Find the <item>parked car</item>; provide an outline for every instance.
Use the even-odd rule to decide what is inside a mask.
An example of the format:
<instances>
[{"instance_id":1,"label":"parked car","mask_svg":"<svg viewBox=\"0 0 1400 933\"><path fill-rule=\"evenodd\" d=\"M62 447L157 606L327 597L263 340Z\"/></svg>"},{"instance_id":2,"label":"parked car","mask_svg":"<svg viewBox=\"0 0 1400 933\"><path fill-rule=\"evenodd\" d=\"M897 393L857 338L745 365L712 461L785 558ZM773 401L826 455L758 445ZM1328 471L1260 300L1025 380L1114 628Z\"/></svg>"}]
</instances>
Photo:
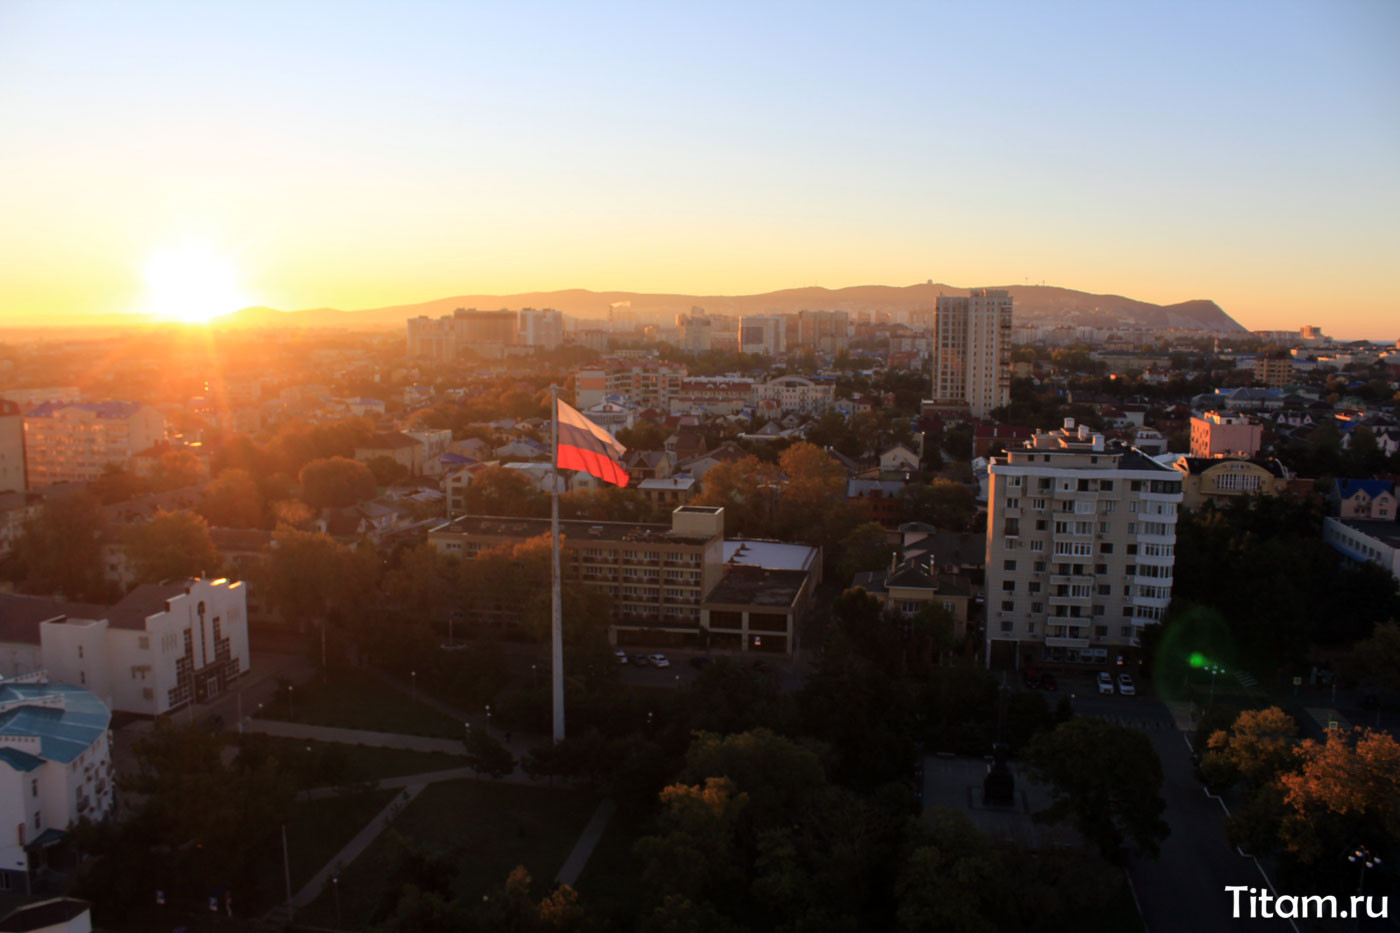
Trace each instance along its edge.
<instances>
[{"instance_id":1,"label":"parked car","mask_svg":"<svg viewBox=\"0 0 1400 933\"><path fill-rule=\"evenodd\" d=\"M1051 673L1046 673L1040 677L1040 687L1047 691L1056 691L1058 688L1056 677Z\"/></svg>"},{"instance_id":2,"label":"parked car","mask_svg":"<svg viewBox=\"0 0 1400 933\"><path fill-rule=\"evenodd\" d=\"M668 668L671 662L662 654L652 654L647 657L647 661L653 666L660 668Z\"/></svg>"},{"instance_id":3,"label":"parked car","mask_svg":"<svg viewBox=\"0 0 1400 933\"><path fill-rule=\"evenodd\" d=\"M646 656L641 654L633 654L628 656L628 659L631 664L642 667L648 666L649 662Z\"/></svg>"},{"instance_id":4,"label":"parked car","mask_svg":"<svg viewBox=\"0 0 1400 933\"><path fill-rule=\"evenodd\" d=\"M1118 691L1121 695L1128 696L1135 696L1135 686L1130 675L1126 673L1120 673L1118 676Z\"/></svg>"},{"instance_id":5,"label":"parked car","mask_svg":"<svg viewBox=\"0 0 1400 933\"><path fill-rule=\"evenodd\" d=\"M709 657L701 656L693 656L689 662L691 666L697 669L702 669L710 665L712 662Z\"/></svg>"},{"instance_id":6,"label":"parked car","mask_svg":"<svg viewBox=\"0 0 1400 933\"><path fill-rule=\"evenodd\" d=\"M613 653L619 663L624 665L628 663L628 656L626 652L621 650L618 650Z\"/></svg>"},{"instance_id":7,"label":"parked car","mask_svg":"<svg viewBox=\"0 0 1400 933\"><path fill-rule=\"evenodd\" d=\"M1097 678L1097 686L1099 695L1113 695L1115 691L1112 677L1107 671L1099 671Z\"/></svg>"}]
</instances>

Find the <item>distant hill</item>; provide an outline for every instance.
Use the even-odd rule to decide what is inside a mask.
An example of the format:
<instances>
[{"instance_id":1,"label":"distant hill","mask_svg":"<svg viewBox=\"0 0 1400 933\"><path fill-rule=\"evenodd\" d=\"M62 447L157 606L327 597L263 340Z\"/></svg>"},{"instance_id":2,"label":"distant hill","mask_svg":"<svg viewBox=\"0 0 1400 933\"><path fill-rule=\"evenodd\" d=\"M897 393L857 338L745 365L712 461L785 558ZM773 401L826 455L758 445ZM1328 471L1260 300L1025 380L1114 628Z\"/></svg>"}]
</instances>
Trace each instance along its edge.
<instances>
[{"instance_id":1,"label":"distant hill","mask_svg":"<svg viewBox=\"0 0 1400 933\"><path fill-rule=\"evenodd\" d=\"M830 309L854 312L902 312L933 308L939 295L965 295L969 289L942 284L925 284L908 286L859 286L837 289L806 287L745 296L706 296L575 289L507 295L462 295L415 304L349 311L326 308L286 311L262 307L247 308L218 320L222 326L249 327L350 328L354 329L402 327L409 316L441 316L463 307L483 309L553 308L579 318L606 319L611 305L628 301L631 311L648 322L670 322L675 316L697 306L712 314L741 315L794 312L805 309ZM1023 286L985 286L1006 289L1013 295L1017 320L1104 327L1118 324L1160 328L1192 328L1226 332L1246 330L1211 300L1198 299L1165 306L1114 295L1096 295L1062 287Z\"/></svg>"}]
</instances>

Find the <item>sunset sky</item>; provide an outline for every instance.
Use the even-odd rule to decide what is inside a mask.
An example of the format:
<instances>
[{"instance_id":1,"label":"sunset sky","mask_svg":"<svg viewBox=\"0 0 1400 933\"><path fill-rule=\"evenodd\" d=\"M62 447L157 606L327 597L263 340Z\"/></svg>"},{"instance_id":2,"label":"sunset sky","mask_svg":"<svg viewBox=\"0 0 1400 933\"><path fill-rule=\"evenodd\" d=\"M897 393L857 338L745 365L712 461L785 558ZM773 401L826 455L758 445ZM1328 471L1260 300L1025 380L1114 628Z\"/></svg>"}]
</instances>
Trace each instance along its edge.
<instances>
[{"instance_id":1,"label":"sunset sky","mask_svg":"<svg viewBox=\"0 0 1400 933\"><path fill-rule=\"evenodd\" d=\"M140 312L154 301L150 276L180 256L212 257L216 300L281 307L374 307L464 294L581 288L736 295L806 285L1044 283L1165 303L1210 297L1248 328L1293 328L1312 322L1341 337L1400 337L1400 4L1392 0L1130 3L487 3L93 3L4 0L0 23L0 324L89 312Z\"/></svg>"}]
</instances>

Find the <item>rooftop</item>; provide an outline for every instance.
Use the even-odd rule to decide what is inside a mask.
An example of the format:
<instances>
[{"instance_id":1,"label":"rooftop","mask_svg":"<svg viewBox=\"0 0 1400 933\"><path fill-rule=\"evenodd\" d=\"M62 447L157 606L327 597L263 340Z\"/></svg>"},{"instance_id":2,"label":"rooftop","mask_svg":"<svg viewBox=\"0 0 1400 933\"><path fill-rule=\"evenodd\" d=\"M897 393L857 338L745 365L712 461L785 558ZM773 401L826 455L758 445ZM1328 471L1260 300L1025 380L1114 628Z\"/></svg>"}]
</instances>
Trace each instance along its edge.
<instances>
[{"instance_id":1,"label":"rooftop","mask_svg":"<svg viewBox=\"0 0 1400 933\"><path fill-rule=\"evenodd\" d=\"M110 710L95 695L80 687L64 684L17 683L0 683L0 736L31 736L40 738L40 755L47 760L68 763L74 760L107 731L110 723ZM50 705L38 705L46 700Z\"/></svg>"},{"instance_id":2,"label":"rooftop","mask_svg":"<svg viewBox=\"0 0 1400 933\"><path fill-rule=\"evenodd\" d=\"M1328 521L1337 521L1344 525L1369 537L1380 541L1393 548L1400 548L1400 524L1390 521L1347 519L1329 518Z\"/></svg>"},{"instance_id":3,"label":"rooftop","mask_svg":"<svg viewBox=\"0 0 1400 933\"><path fill-rule=\"evenodd\" d=\"M730 570L712 590L704 600L707 604L731 604L789 608L795 603L808 579L808 574L803 570L766 569L748 566L739 566Z\"/></svg>"},{"instance_id":4,"label":"rooftop","mask_svg":"<svg viewBox=\"0 0 1400 933\"><path fill-rule=\"evenodd\" d=\"M584 520L560 520L560 532L566 539L583 541L589 539L598 540L703 545L708 539L702 536L675 534L667 524L627 522L596 522ZM550 519L482 516L460 516L431 529L431 533L455 533L469 536L504 537L524 539L550 534Z\"/></svg>"}]
</instances>

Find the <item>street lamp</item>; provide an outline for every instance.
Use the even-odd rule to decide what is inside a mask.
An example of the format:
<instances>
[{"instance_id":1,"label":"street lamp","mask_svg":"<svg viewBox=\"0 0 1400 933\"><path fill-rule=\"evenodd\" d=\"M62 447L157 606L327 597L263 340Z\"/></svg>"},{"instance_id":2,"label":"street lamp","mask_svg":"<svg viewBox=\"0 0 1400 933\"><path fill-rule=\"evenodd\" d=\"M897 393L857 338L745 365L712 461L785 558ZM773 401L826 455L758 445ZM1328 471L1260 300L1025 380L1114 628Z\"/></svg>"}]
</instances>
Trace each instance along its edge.
<instances>
[{"instance_id":1,"label":"street lamp","mask_svg":"<svg viewBox=\"0 0 1400 933\"><path fill-rule=\"evenodd\" d=\"M410 671L411 681L411 693L412 699L416 704L416 671Z\"/></svg>"},{"instance_id":2,"label":"street lamp","mask_svg":"<svg viewBox=\"0 0 1400 933\"><path fill-rule=\"evenodd\" d=\"M1360 871L1357 891L1358 895L1363 894L1365 874L1366 870L1378 867L1382 864L1382 859L1372 853L1364 846L1359 846L1355 851L1348 855L1348 862L1360 865Z\"/></svg>"},{"instance_id":3,"label":"street lamp","mask_svg":"<svg viewBox=\"0 0 1400 933\"><path fill-rule=\"evenodd\" d=\"M1216 675L1224 672L1224 668L1215 664L1210 664L1207 669L1211 675L1211 684L1208 705L1213 705Z\"/></svg>"},{"instance_id":4,"label":"street lamp","mask_svg":"<svg viewBox=\"0 0 1400 933\"><path fill-rule=\"evenodd\" d=\"M341 910L338 883L339 879L337 874L331 878L333 889L335 902L337 922L337 926L341 926Z\"/></svg>"},{"instance_id":5,"label":"street lamp","mask_svg":"<svg viewBox=\"0 0 1400 933\"><path fill-rule=\"evenodd\" d=\"M288 686L289 718L295 722L294 703L294 685L289 684Z\"/></svg>"}]
</instances>

